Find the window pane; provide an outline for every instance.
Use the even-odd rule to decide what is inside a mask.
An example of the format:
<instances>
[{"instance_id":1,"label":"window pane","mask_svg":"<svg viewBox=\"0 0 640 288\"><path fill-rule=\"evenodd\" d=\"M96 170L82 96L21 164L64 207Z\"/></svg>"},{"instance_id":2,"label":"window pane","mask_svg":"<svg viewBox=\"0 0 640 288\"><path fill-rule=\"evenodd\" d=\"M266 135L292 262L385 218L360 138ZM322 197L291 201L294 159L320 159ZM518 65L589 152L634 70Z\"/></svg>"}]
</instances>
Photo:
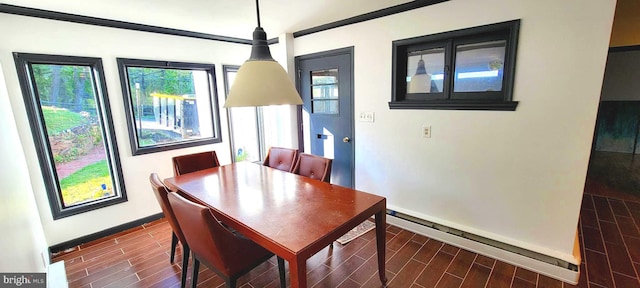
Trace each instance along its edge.
<instances>
[{"instance_id":1,"label":"window pane","mask_svg":"<svg viewBox=\"0 0 640 288\"><path fill-rule=\"evenodd\" d=\"M454 87L454 92L471 92L502 91L503 71L506 41L501 39L500 41L483 42L456 46L456 55Z\"/></svg>"},{"instance_id":2,"label":"window pane","mask_svg":"<svg viewBox=\"0 0 640 288\"><path fill-rule=\"evenodd\" d=\"M96 106L98 102L90 66L55 65L43 64L33 64L32 66L36 89L40 100L40 107L44 120L44 125L49 142L62 199L62 207L68 207L87 202L116 196L113 180L103 137L104 133L100 114Z\"/></svg>"},{"instance_id":3,"label":"window pane","mask_svg":"<svg viewBox=\"0 0 640 288\"><path fill-rule=\"evenodd\" d=\"M235 107L230 109L231 126L233 141L234 156L236 162L243 161L260 161L260 155L257 125L258 121L255 107Z\"/></svg>"},{"instance_id":4,"label":"window pane","mask_svg":"<svg viewBox=\"0 0 640 288\"><path fill-rule=\"evenodd\" d=\"M207 71L193 70L138 67L127 67L128 76L131 94L132 107L139 147L146 147L207 138L213 138L214 132L211 121L211 99L209 89L210 85Z\"/></svg>"},{"instance_id":5,"label":"window pane","mask_svg":"<svg viewBox=\"0 0 640 288\"><path fill-rule=\"evenodd\" d=\"M338 69L328 69L326 70L311 71L311 91L312 113L325 114L338 114L339 108L339 104Z\"/></svg>"},{"instance_id":6,"label":"window pane","mask_svg":"<svg viewBox=\"0 0 640 288\"><path fill-rule=\"evenodd\" d=\"M327 70L312 71L311 74L312 85L311 83L312 92L311 99L335 99L339 98L338 87L338 69L329 69Z\"/></svg>"},{"instance_id":7,"label":"window pane","mask_svg":"<svg viewBox=\"0 0 640 288\"><path fill-rule=\"evenodd\" d=\"M258 128L258 117L257 108L253 107L235 107L228 109L229 113L229 118L231 133L231 138L233 158L233 162L248 161L255 162L261 160L259 135ZM238 67L224 66L226 87L231 87L237 73Z\"/></svg>"},{"instance_id":8,"label":"window pane","mask_svg":"<svg viewBox=\"0 0 640 288\"><path fill-rule=\"evenodd\" d=\"M312 71L311 73L312 85L334 84L338 84L338 69L329 69L327 70Z\"/></svg>"},{"instance_id":9,"label":"window pane","mask_svg":"<svg viewBox=\"0 0 640 288\"><path fill-rule=\"evenodd\" d=\"M339 98L338 89L338 85L336 84L331 84L329 85L313 86L312 91L312 96L311 94L312 99L335 99Z\"/></svg>"},{"instance_id":10,"label":"window pane","mask_svg":"<svg viewBox=\"0 0 640 288\"><path fill-rule=\"evenodd\" d=\"M338 114L339 112L339 107L338 102L340 100L324 100L322 101L316 101L312 102L313 106L312 108L314 114Z\"/></svg>"},{"instance_id":11,"label":"window pane","mask_svg":"<svg viewBox=\"0 0 640 288\"><path fill-rule=\"evenodd\" d=\"M120 163L118 150L110 114L108 97L100 58L65 56L22 53L14 53L19 80L21 85L36 150L53 218L55 220L127 201Z\"/></svg>"},{"instance_id":12,"label":"window pane","mask_svg":"<svg viewBox=\"0 0 640 288\"><path fill-rule=\"evenodd\" d=\"M435 48L426 50L414 51L408 54L407 65L407 93L436 93L443 92L443 87L445 60L445 48Z\"/></svg>"}]
</instances>

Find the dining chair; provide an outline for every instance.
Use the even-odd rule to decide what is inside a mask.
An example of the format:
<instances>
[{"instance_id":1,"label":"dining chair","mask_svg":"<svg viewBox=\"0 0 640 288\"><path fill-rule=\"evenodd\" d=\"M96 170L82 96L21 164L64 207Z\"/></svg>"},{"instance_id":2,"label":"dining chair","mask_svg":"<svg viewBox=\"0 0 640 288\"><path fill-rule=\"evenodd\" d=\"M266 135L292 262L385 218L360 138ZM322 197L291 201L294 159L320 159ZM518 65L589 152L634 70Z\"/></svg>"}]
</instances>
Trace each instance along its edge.
<instances>
[{"instance_id":1,"label":"dining chair","mask_svg":"<svg viewBox=\"0 0 640 288\"><path fill-rule=\"evenodd\" d=\"M191 154L176 156L172 158L173 165L174 169L174 176L178 176L184 174L206 169L220 166L217 156L215 151L206 151L208 152L203 152Z\"/></svg>"},{"instance_id":2,"label":"dining chair","mask_svg":"<svg viewBox=\"0 0 640 288\"><path fill-rule=\"evenodd\" d=\"M172 193L168 189L162 182L156 173L152 173L149 178L154 194L158 202L167 221L172 229L172 237L171 246L170 263L174 262L176 247L178 242L180 242L183 248L182 270L181 279L181 287L184 288L186 283L187 272L190 250L183 233L168 200L168 194Z\"/></svg>"},{"instance_id":3,"label":"dining chair","mask_svg":"<svg viewBox=\"0 0 640 288\"><path fill-rule=\"evenodd\" d=\"M297 161L292 171L292 173L308 177L313 179L317 179L326 182L330 182L331 174L332 163L332 159L327 158L310 154L302 153L298 156Z\"/></svg>"},{"instance_id":4,"label":"dining chair","mask_svg":"<svg viewBox=\"0 0 640 288\"><path fill-rule=\"evenodd\" d=\"M293 169L292 168L292 173L296 174L310 178L320 180L329 183L331 177L332 159L327 158L310 154L300 153ZM333 243L331 243L329 247L333 247Z\"/></svg>"},{"instance_id":5,"label":"dining chair","mask_svg":"<svg viewBox=\"0 0 640 288\"><path fill-rule=\"evenodd\" d=\"M263 165L271 167L282 171L291 172L295 163L298 154L298 150L296 149L277 147L271 147L265 159L264 160Z\"/></svg>"},{"instance_id":6,"label":"dining chair","mask_svg":"<svg viewBox=\"0 0 640 288\"><path fill-rule=\"evenodd\" d=\"M237 279L273 256L274 254L246 238L225 228L218 220L210 209L206 207L193 202L175 193L169 193L168 197L171 206L189 244L193 257L192 286L196 288L200 261L224 279L228 288L235 288ZM280 274L281 288L286 286L284 275L284 260L278 257L278 266Z\"/></svg>"}]
</instances>

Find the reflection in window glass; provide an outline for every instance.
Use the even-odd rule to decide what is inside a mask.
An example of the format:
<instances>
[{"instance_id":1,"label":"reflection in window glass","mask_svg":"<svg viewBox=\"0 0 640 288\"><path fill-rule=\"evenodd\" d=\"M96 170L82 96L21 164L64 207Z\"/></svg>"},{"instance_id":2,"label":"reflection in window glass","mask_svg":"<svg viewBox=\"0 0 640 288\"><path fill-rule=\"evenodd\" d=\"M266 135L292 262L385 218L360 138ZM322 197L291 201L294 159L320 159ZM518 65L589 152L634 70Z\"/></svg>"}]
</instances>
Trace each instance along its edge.
<instances>
[{"instance_id":1,"label":"reflection in window glass","mask_svg":"<svg viewBox=\"0 0 640 288\"><path fill-rule=\"evenodd\" d=\"M444 48L435 48L426 50L414 51L408 54L407 65L407 93L438 93L443 91L444 67L445 52Z\"/></svg>"},{"instance_id":2,"label":"reflection in window glass","mask_svg":"<svg viewBox=\"0 0 640 288\"><path fill-rule=\"evenodd\" d=\"M231 137L233 156L234 162L247 161L255 162L261 160L258 127L258 108L254 107L235 107L231 108L228 108L229 114L229 120L231 132ZM225 83L226 87L231 87L237 73L238 67L224 67L227 82Z\"/></svg>"},{"instance_id":3,"label":"reflection in window glass","mask_svg":"<svg viewBox=\"0 0 640 288\"><path fill-rule=\"evenodd\" d=\"M454 80L454 92L471 92L502 91L503 71L506 41L501 39L500 41L483 42L456 46L456 64L455 68L456 76Z\"/></svg>"},{"instance_id":4,"label":"reflection in window glass","mask_svg":"<svg viewBox=\"0 0 640 288\"><path fill-rule=\"evenodd\" d=\"M339 111L338 69L329 69L325 70L311 71L311 91L312 113L325 114L337 114Z\"/></svg>"},{"instance_id":5,"label":"reflection in window glass","mask_svg":"<svg viewBox=\"0 0 640 288\"><path fill-rule=\"evenodd\" d=\"M208 75L207 71L160 68L136 67L127 67L132 107L139 147L147 147L189 140L193 140L214 137L214 132L211 120L211 107Z\"/></svg>"}]
</instances>

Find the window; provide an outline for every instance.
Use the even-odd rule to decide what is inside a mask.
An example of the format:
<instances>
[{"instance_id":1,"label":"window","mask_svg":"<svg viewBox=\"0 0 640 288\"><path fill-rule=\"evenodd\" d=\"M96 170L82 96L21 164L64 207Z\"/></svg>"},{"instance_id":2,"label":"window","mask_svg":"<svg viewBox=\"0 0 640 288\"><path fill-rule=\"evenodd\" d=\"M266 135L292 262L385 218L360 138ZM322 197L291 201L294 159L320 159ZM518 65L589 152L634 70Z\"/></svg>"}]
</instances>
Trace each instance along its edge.
<instances>
[{"instance_id":1,"label":"window","mask_svg":"<svg viewBox=\"0 0 640 288\"><path fill-rule=\"evenodd\" d=\"M389 104L390 109L440 109L463 110L515 110L518 102L512 100L512 95L519 24L518 20L407 39L393 41L393 59L392 100Z\"/></svg>"},{"instance_id":2,"label":"window","mask_svg":"<svg viewBox=\"0 0 640 288\"><path fill-rule=\"evenodd\" d=\"M56 219L127 201L113 128L101 60L96 58L14 53L19 78L44 179L53 216Z\"/></svg>"},{"instance_id":3,"label":"window","mask_svg":"<svg viewBox=\"0 0 640 288\"><path fill-rule=\"evenodd\" d=\"M311 71L311 78L311 113L316 114L338 114L339 110L338 78L338 69L329 69L327 70Z\"/></svg>"},{"instance_id":4,"label":"window","mask_svg":"<svg viewBox=\"0 0 640 288\"><path fill-rule=\"evenodd\" d=\"M230 129L232 158L233 162L248 161L257 162L262 160L263 151L262 147L264 146L261 140L261 116L261 107L234 107L228 109L228 116ZM223 67L225 86L225 93L227 95L240 66L231 66L225 65Z\"/></svg>"},{"instance_id":5,"label":"window","mask_svg":"<svg viewBox=\"0 0 640 288\"><path fill-rule=\"evenodd\" d=\"M288 147L297 136L294 131L283 129L283 127L291 127L295 128L293 121L296 114L291 109L291 105L275 105L273 106L249 107L239 107L227 108L230 133L230 140L233 162L245 161L260 162L266 157L266 154L271 146ZM240 66L224 65L223 70L225 85L225 94L227 95Z\"/></svg>"},{"instance_id":6,"label":"window","mask_svg":"<svg viewBox=\"0 0 640 288\"><path fill-rule=\"evenodd\" d=\"M202 64L141 60L117 58L125 103L128 123L131 149L133 155L137 155L167 150L221 142L217 97L215 86L215 69L213 64Z\"/></svg>"}]
</instances>

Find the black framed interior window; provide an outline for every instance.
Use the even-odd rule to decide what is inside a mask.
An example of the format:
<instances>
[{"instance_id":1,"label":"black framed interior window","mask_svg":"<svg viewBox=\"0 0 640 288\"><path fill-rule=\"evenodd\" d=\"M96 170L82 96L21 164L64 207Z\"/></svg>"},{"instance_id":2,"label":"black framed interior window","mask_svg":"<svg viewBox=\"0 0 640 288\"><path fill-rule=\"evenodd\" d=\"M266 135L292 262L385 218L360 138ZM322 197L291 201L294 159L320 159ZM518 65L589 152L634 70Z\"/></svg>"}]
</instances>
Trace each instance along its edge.
<instances>
[{"instance_id":1,"label":"black framed interior window","mask_svg":"<svg viewBox=\"0 0 640 288\"><path fill-rule=\"evenodd\" d=\"M137 155L222 142L215 77L215 66L211 64L187 63L119 58L117 60L128 123L130 143L133 155Z\"/></svg>"},{"instance_id":2,"label":"black framed interior window","mask_svg":"<svg viewBox=\"0 0 640 288\"><path fill-rule=\"evenodd\" d=\"M53 217L57 219L127 201L126 194L111 116L101 59L95 58L19 53L13 53L35 144Z\"/></svg>"},{"instance_id":3,"label":"black framed interior window","mask_svg":"<svg viewBox=\"0 0 640 288\"><path fill-rule=\"evenodd\" d=\"M394 41L393 46L392 98L389 104L390 109L439 109L462 110L515 110L518 102L512 100L512 95L519 25L520 19L506 22Z\"/></svg>"}]
</instances>

